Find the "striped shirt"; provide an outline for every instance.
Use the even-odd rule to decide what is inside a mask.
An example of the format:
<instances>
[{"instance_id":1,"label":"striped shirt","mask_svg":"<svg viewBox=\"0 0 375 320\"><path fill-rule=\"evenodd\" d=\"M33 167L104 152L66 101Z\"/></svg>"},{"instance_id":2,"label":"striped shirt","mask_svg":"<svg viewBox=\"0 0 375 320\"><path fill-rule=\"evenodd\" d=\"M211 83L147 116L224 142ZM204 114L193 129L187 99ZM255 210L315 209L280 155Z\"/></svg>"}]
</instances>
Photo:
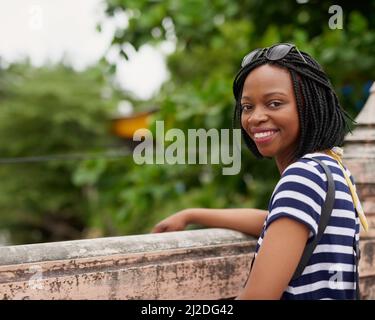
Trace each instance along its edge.
<instances>
[{"instance_id":1,"label":"striped shirt","mask_svg":"<svg viewBox=\"0 0 375 320\"><path fill-rule=\"evenodd\" d=\"M354 241L359 241L359 219L354 208L352 197L344 176L336 160L326 154L315 152L306 155L290 165L283 172L280 180L274 190L269 203L269 213L265 221L262 232L257 244L256 255L268 228L272 222L281 217L288 217L306 225L310 231L308 241L312 240L317 234L320 215L325 200L328 187L327 177L322 167L316 162L308 158L314 157L324 162L331 170L335 185L335 196L334 207L329 221L322 237L315 249L302 274L296 280L291 280L281 298L290 300L299 299L355 299L356 279ZM354 181L348 169L345 167L347 173L354 186Z\"/></svg>"}]
</instances>

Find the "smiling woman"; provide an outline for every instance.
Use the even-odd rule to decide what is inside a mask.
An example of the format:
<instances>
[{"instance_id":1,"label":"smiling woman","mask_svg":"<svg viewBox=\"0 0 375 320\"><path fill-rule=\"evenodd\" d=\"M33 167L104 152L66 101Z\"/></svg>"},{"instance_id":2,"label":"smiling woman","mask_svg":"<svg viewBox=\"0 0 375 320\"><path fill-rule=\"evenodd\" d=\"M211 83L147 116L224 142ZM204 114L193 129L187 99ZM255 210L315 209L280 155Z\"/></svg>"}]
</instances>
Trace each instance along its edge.
<instances>
[{"instance_id":1,"label":"smiling woman","mask_svg":"<svg viewBox=\"0 0 375 320\"><path fill-rule=\"evenodd\" d=\"M250 275L238 299L358 299L358 271L360 218L366 231L367 223L355 190L354 180L349 171L342 163L341 144L352 120L341 107L328 78L319 64L308 54L300 51L292 44L278 44L271 47L254 50L244 57L240 70L234 79L233 90L236 103L234 115L235 124L239 126L245 143L257 158L274 158L281 176L272 194L267 211L251 209L186 209L162 221L154 227L154 232L174 231L184 229L187 224L193 223L233 229L259 237Z\"/></svg>"},{"instance_id":2,"label":"smiling woman","mask_svg":"<svg viewBox=\"0 0 375 320\"><path fill-rule=\"evenodd\" d=\"M243 137L251 151L258 157L274 158L281 176L269 203L269 213L266 217L258 243L254 265L244 289L239 298L247 299L260 298L307 299L353 299L358 297L358 271L356 265L358 261L359 215L363 212L353 187L354 181L347 168L343 166L337 146L341 146L351 120L340 106L336 95L326 75L319 64L306 53L302 53L292 44L279 44L268 48L254 50L244 58L241 69L235 78L233 90L236 100L235 119L240 123ZM279 260L279 267L275 269L275 262ZM365 230L367 225L363 218Z\"/></svg>"}]
</instances>

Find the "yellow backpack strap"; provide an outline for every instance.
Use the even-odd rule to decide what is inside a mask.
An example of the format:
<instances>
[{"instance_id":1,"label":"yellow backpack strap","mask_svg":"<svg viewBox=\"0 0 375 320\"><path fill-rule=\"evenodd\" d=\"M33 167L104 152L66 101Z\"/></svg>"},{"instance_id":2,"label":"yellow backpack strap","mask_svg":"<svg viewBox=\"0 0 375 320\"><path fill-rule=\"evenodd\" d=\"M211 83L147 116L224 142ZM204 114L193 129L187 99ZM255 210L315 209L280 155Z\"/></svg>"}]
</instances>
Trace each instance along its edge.
<instances>
[{"instance_id":1,"label":"yellow backpack strap","mask_svg":"<svg viewBox=\"0 0 375 320\"><path fill-rule=\"evenodd\" d=\"M358 214L361 224L363 228L367 233L368 230L368 223L364 212L357 193L356 188L352 183L348 175L347 174L342 162L342 156L343 152L341 148L336 147L332 149L334 150L326 150L326 153L333 157L338 163L342 171L351 193L354 205L355 208Z\"/></svg>"}]
</instances>

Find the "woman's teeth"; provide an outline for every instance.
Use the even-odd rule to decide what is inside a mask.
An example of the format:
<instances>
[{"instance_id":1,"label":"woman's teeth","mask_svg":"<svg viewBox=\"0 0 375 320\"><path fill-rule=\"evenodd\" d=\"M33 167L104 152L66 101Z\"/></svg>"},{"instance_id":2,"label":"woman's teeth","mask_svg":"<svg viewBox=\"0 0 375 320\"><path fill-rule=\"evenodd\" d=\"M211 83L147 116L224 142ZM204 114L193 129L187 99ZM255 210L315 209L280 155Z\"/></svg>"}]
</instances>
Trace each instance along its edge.
<instances>
[{"instance_id":1,"label":"woman's teeth","mask_svg":"<svg viewBox=\"0 0 375 320\"><path fill-rule=\"evenodd\" d=\"M254 136L256 138L262 138L270 136L276 132L277 131L265 131L267 132L255 133Z\"/></svg>"}]
</instances>

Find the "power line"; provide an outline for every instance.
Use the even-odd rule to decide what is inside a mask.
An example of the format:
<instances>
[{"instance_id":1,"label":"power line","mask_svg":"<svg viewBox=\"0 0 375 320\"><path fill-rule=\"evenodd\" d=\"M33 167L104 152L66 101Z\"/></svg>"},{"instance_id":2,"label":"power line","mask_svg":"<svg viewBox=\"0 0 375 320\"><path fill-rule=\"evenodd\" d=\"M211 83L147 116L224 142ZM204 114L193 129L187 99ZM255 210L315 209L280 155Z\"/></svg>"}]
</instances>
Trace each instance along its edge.
<instances>
[{"instance_id":1,"label":"power line","mask_svg":"<svg viewBox=\"0 0 375 320\"><path fill-rule=\"evenodd\" d=\"M64 154L50 155L32 156L22 157L4 158L0 158L0 164L9 164L32 163L36 163L52 161L74 161L81 160L104 159L115 159L128 157L132 152L128 150L109 150L109 151L97 153L74 153Z\"/></svg>"}]
</instances>

